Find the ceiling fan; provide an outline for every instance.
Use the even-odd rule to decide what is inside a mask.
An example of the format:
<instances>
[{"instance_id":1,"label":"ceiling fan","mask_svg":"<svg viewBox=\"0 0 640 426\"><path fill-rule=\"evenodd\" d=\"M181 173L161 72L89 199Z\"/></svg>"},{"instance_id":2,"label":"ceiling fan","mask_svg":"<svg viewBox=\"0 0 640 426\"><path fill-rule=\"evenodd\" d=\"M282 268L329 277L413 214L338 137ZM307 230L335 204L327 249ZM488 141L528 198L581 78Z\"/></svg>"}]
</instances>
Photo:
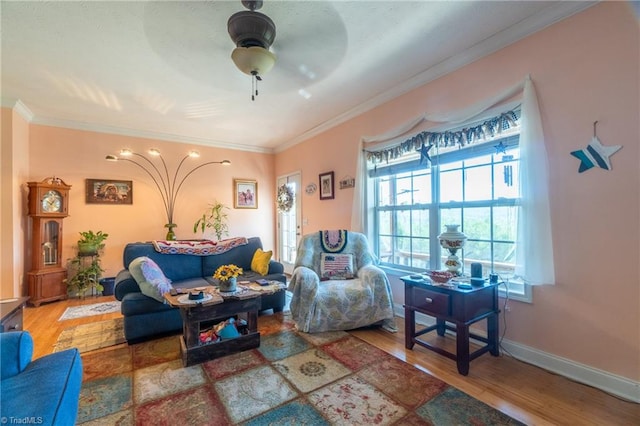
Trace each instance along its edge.
<instances>
[{"instance_id":1,"label":"ceiling fan","mask_svg":"<svg viewBox=\"0 0 640 426\"><path fill-rule=\"evenodd\" d=\"M188 78L205 88L212 87L232 98L245 86L244 74L229 75L239 68L229 58L231 51L237 50L239 55L245 51L257 52L263 56L274 55L270 67L263 65L242 72L250 75L253 70L261 79L268 72L268 92L277 95L304 90L313 93L312 86L322 81L336 69L344 57L349 43L346 27L337 8L337 3L330 1L272 1L265 3L258 13L258 2L252 11L251 1L244 1L250 6L245 9L235 1L152 1L144 3L144 32L148 44L159 58ZM256 30L246 27L251 21L269 29L269 34L264 34L264 28ZM273 20L278 23L276 40ZM269 17L260 12L268 8ZM240 16L239 20L233 19L236 14ZM245 20L244 15L249 15L249 20ZM252 93L255 99L255 89Z\"/></svg>"},{"instance_id":2,"label":"ceiling fan","mask_svg":"<svg viewBox=\"0 0 640 426\"><path fill-rule=\"evenodd\" d=\"M257 83L262 80L261 76L272 69L277 58L269 49L276 37L276 28L274 23L268 16L256 11L263 6L263 0L242 0L241 3L249 10L234 13L229 19L227 25L228 32L232 40L237 46L233 51L231 57L237 68L244 73L252 76L252 101L258 96Z\"/></svg>"}]
</instances>

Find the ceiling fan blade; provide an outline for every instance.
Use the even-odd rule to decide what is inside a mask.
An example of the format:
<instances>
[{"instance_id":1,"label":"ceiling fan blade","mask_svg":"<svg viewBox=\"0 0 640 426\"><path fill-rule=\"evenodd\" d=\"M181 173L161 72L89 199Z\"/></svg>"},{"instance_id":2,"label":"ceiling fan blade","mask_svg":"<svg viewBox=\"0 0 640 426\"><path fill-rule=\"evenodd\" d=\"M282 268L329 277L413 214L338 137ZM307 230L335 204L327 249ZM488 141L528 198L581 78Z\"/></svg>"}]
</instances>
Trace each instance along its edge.
<instances>
[{"instance_id":1,"label":"ceiling fan blade","mask_svg":"<svg viewBox=\"0 0 640 426\"><path fill-rule=\"evenodd\" d=\"M218 1L214 2L150 2L145 4L144 32L151 47L161 59L183 75L211 87L226 90L245 89L247 76L236 69L231 59L231 53L235 47L227 32L227 19L242 8L237 2ZM277 57L276 64L267 76L270 91L295 91L318 82L330 74L343 59L347 45L347 32L341 17L330 2L284 2L268 1L260 11L272 19L277 29L277 36L271 48Z\"/></svg>"}]
</instances>

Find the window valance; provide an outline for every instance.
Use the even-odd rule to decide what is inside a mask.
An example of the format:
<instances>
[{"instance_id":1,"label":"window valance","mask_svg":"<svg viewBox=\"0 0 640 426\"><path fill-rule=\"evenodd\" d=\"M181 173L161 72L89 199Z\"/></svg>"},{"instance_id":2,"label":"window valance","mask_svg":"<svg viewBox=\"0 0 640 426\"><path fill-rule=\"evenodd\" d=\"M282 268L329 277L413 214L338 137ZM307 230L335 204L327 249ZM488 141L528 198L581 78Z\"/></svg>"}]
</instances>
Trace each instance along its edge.
<instances>
[{"instance_id":1,"label":"window valance","mask_svg":"<svg viewBox=\"0 0 640 426\"><path fill-rule=\"evenodd\" d=\"M495 137L499 135L504 131L519 126L520 110L511 110L472 126L462 128L458 130L439 132L423 131L404 141L398 144L378 150L372 151L365 150L367 161L374 164L382 162L396 159L406 154L418 152L424 145L431 146L436 146L440 148L457 146L461 148L469 144Z\"/></svg>"}]
</instances>

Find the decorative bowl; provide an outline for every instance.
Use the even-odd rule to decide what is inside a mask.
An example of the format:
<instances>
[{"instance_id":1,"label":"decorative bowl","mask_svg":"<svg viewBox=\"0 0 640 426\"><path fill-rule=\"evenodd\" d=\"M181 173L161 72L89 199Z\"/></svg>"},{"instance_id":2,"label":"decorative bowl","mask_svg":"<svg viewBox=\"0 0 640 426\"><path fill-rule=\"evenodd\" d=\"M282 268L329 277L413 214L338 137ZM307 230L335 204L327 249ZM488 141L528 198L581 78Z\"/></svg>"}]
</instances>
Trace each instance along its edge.
<instances>
[{"instance_id":1,"label":"decorative bowl","mask_svg":"<svg viewBox=\"0 0 640 426\"><path fill-rule=\"evenodd\" d=\"M448 271L427 270L425 274L430 277L430 279L434 282L442 284L446 283L452 278L455 276L452 272Z\"/></svg>"}]
</instances>

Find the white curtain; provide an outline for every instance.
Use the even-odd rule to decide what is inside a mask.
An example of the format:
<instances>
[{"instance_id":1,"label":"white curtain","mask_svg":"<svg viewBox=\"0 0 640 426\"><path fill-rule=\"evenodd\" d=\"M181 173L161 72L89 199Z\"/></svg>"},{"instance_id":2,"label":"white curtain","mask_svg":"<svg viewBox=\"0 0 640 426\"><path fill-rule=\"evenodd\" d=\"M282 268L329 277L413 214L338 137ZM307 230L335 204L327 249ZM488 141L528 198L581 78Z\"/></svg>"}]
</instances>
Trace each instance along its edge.
<instances>
[{"instance_id":1,"label":"white curtain","mask_svg":"<svg viewBox=\"0 0 640 426\"><path fill-rule=\"evenodd\" d=\"M528 284L534 285L545 284L555 284L555 276L549 202L548 197L548 160L536 94L531 80L528 75L524 80L500 93L461 110L437 114L426 113L407 122L384 134L370 137L362 137L358 145L359 152L356 173L356 183L354 194L351 226L352 230L366 233L366 218L368 213L366 201L367 177L365 151L396 143L397 138L409 132L419 124L426 121L444 123L451 126L473 120L498 104L506 101L518 94L522 93L522 107L520 143L521 156L520 167L520 175L522 204L519 210L516 246L516 275L520 277Z\"/></svg>"}]
</instances>

